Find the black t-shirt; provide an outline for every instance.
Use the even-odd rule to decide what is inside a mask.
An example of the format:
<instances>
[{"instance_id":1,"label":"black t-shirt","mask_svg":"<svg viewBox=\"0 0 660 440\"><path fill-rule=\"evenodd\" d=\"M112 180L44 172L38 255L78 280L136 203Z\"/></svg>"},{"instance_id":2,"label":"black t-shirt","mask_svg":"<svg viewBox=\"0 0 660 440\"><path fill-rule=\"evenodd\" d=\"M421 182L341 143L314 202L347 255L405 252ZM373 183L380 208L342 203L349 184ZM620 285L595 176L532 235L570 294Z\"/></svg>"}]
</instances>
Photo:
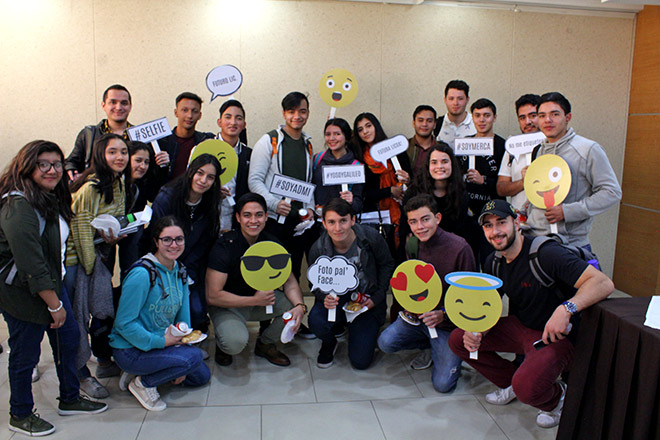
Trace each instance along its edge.
<instances>
[{"instance_id":1,"label":"black t-shirt","mask_svg":"<svg viewBox=\"0 0 660 440\"><path fill-rule=\"evenodd\" d=\"M241 258L250 246L240 231L232 230L222 235L215 243L209 255L208 264L208 268L227 274L227 279L223 290L241 296L254 296L255 290L244 281L240 268ZM263 230L256 242L267 241L271 241L281 244L277 238Z\"/></svg>"},{"instance_id":2,"label":"black t-shirt","mask_svg":"<svg viewBox=\"0 0 660 440\"><path fill-rule=\"evenodd\" d=\"M549 241L540 246L538 260L545 272L556 281L555 286L548 288L542 286L530 270L529 255L532 239L525 236L522 251L510 264L503 258L498 274L492 274L494 253L487 258L485 266L486 272L499 277L503 282L503 286L498 290L501 295L506 294L509 298L510 309L509 314L518 317L525 327L537 330L543 330L547 321L561 303L569 299L575 295L576 289L573 287L587 267L588 263L562 247L558 242Z\"/></svg>"}]
</instances>

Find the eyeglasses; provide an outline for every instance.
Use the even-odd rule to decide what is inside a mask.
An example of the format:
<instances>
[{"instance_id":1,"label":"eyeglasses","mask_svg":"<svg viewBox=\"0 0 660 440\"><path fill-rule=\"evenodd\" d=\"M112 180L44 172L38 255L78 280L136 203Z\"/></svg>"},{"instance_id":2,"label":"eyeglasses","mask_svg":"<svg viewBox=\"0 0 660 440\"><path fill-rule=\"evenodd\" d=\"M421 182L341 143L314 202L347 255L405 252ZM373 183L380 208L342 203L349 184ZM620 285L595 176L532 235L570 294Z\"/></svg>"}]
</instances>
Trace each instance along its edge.
<instances>
[{"instance_id":1,"label":"eyeglasses","mask_svg":"<svg viewBox=\"0 0 660 440\"><path fill-rule=\"evenodd\" d=\"M39 170L43 173L45 173L49 172L52 167L57 172L62 172L63 168L63 163L60 161L53 162L43 161L37 161L37 166Z\"/></svg>"},{"instance_id":2,"label":"eyeglasses","mask_svg":"<svg viewBox=\"0 0 660 440\"><path fill-rule=\"evenodd\" d=\"M183 245L185 242L185 238L184 236L180 236L174 237L164 236L166 237L159 237L158 240L159 240L166 246L171 246L173 242L177 244L175 245Z\"/></svg>"},{"instance_id":3,"label":"eyeglasses","mask_svg":"<svg viewBox=\"0 0 660 440\"><path fill-rule=\"evenodd\" d=\"M276 270L280 270L285 268L288 263L290 259L291 255L287 253L288 254L278 254L267 257L257 256L246 256L240 257L245 266L248 271L255 271L260 270L263 266L265 261L268 261L270 267Z\"/></svg>"}]
</instances>

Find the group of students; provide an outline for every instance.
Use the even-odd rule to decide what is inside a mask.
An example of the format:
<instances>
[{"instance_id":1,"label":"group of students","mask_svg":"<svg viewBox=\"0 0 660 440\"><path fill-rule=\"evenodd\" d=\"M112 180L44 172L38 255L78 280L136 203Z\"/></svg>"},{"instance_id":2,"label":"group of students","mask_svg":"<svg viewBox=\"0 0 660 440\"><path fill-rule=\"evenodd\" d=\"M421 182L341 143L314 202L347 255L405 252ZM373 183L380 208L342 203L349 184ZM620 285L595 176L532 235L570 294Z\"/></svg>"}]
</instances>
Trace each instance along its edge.
<instances>
[{"instance_id":1,"label":"group of students","mask_svg":"<svg viewBox=\"0 0 660 440\"><path fill-rule=\"evenodd\" d=\"M487 268L483 245L505 252L518 237L518 223L506 234L490 234L487 225L505 223L518 217L486 198L479 208L471 208L470 184L486 185L487 179L474 170L463 170L451 146L439 140L423 151L423 157L402 153L398 157L402 170L373 160L369 148L387 137L378 119L372 113L360 113L352 126L339 117L327 120L324 129L325 150L315 154L303 129L309 115L309 102L303 93L291 92L282 101L284 125L266 134L251 149L239 138L245 127L245 112L239 101L229 100L220 107L220 139L230 140L243 165L228 186L220 186L221 164L215 156L203 154L191 159L176 178L171 172L196 143L204 139L194 129L201 112L201 99L190 93L180 95L175 105L188 104L183 122L192 141L177 137L157 156L148 145L127 141L122 134L108 133L108 119L98 125L86 170L70 168L59 146L49 141L33 141L21 149L0 178L0 275L0 306L9 328L10 430L33 435L47 435L56 429L32 410L31 375L38 363L40 340L48 332L60 384L59 414L101 413L108 405L80 396L80 389L95 399L109 396L86 365L92 352L98 359L96 377L120 376L119 388L130 391L149 411L166 409L156 387L167 383L202 386L211 378L202 350L183 344L172 327L180 322L205 333L214 325L216 363L227 366L248 344L247 320L263 322L254 352L277 366L290 365L290 359L275 345L284 326L283 315L295 320L294 331L304 333L302 322L307 311L299 281L303 253L310 265L320 256L343 256L357 268L358 286L352 293L362 293L367 310L349 323L342 308L351 298L351 293L336 298L314 288L315 302L309 314L307 335L322 340L316 364L323 369L332 365L339 335L348 330L348 357L356 370L371 366L377 346L386 353L408 348L431 348L433 386L441 393L453 389L459 377L462 354L448 342L455 327L445 315L443 305L419 317L393 306L391 326L380 332L386 320L388 286L396 263L413 256L433 264L441 279L449 272ZM241 255L254 243L268 240L282 243L291 255L292 272L280 290L260 291L248 287L240 272ZM153 216L148 227L126 237L107 235L95 230L90 221L102 213L118 217L141 210L152 201ZM270 182L277 172L316 184L315 203L289 202L269 192ZM365 163L366 183L349 185L348 190L322 184L323 166ZM387 210L397 233L390 237L358 221L360 212ZM572 298L586 269L580 265L566 281L567 290L556 299ZM118 95L120 108L125 89L112 86L104 94L103 107ZM118 243L122 289L111 287ZM560 385L542 404L544 412L563 390ZM466 337L467 351L475 351L482 339ZM441 330L438 338L429 338L420 324ZM319 218L309 228L300 228L308 216ZM336 323L328 322L328 309L336 309ZM236 206L228 207L227 196L236 197ZM77 145L73 152L79 156L87 147ZM418 249L408 246L411 237L417 238ZM412 118L429 108L420 105ZM265 313L265 306L273 306L273 313ZM271 268L279 262L268 258ZM581 309L591 304L577 302Z\"/></svg>"}]
</instances>

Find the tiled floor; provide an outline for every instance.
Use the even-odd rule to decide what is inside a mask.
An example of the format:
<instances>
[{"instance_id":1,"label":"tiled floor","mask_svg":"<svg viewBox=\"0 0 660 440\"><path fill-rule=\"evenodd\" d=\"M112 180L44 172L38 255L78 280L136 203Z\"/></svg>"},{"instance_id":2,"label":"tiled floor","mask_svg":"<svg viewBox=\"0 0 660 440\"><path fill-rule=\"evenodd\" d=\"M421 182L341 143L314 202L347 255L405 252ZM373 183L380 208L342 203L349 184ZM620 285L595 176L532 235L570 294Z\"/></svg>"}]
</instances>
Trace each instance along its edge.
<instances>
[{"instance_id":1,"label":"tiled floor","mask_svg":"<svg viewBox=\"0 0 660 440\"><path fill-rule=\"evenodd\" d=\"M163 386L160 390L169 407L163 412L155 413L144 410L130 393L118 390L117 378L103 380L112 395L106 400L111 409L101 415L60 417L56 412L58 383L49 347L45 339L40 367L42 378L32 387L38 412L58 428L50 438L75 439L174 439L307 440L312 439L407 440L429 438L482 439L554 439L557 429L541 429L535 425L536 411L516 401L504 407L491 406L482 397L494 387L472 369L464 367L458 386L451 394L440 394L432 389L429 370L414 371L407 367L415 352L387 355L378 352L374 365L366 371L352 370L347 359L346 340L341 339L333 367L324 370L317 368L315 360L320 346L319 340L296 340L283 348L293 361L288 368L276 367L252 354L256 327L248 350L236 357L231 367L218 367L213 361L212 352L209 365L213 373L210 384L197 390ZM0 412L7 414L9 395L7 376L7 331L1 319L0 335L5 351L0 357ZM0 440L25 437L1 426Z\"/></svg>"}]
</instances>

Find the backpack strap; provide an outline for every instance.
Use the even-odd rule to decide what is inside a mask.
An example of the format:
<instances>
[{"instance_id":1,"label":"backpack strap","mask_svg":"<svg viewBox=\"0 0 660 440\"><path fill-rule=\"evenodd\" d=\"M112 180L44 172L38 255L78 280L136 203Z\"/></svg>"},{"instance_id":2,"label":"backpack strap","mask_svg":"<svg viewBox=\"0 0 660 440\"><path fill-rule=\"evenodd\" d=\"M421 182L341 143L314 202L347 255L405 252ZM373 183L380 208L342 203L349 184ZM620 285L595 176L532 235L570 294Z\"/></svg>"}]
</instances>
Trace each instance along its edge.
<instances>
[{"instance_id":1,"label":"backpack strap","mask_svg":"<svg viewBox=\"0 0 660 440\"><path fill-rule=\"evenodd\" d=\"M541 146L541 144L537 144L539 145L535 146L532 152L532 161L536 159L540 150Z\"/></svg>"},{"instance_id":2,"label":"backpack strap","mask_svg":"<svg viewBox=\"0 0 660 440\"><path fill-rule=\"evenodd\" d=\"M555 284L555 280L543 270L539 260L539 250L543 244L549 241L555 241L564 245L562 236L556 235L551 236L538 236L533 239L528 257L529 259L530 269L535 278L540 282L542 286L547 288L551 287Z\"/></svg>"},{"instance_id":3,"label":"backpack strap","mask_svg":"<svg viewBox=\"0 0 660 440\"><path fill-rule=\"evenodd\" d=\"M413 236L409 237L406 243L406 250L411 260L412 259L417 259L419 254L419 240L416 236L412 235Z\"/></svg>"},{"instance_id":4,"label":"backpack strap","mask_svg":"<svg viewBox=\"0 0 660 440\"><path fill-rule=\"evenodd\" d=\"M313 170L316 170L319 166L323 158L327 152L328 151L327 149L322 152L318 153L314 158L313 163Z\"/></svg>"},{"instance_id":5,"label":"backpack strap","mask_svg":"<svg viewBox=\"0 0 660 440\"><path fill-rule=\"evenodd\" d=\"M495 276L496 277L500 278L500 269L502 262L503 257L501 252L499 251L494 251L494 256L491 267L491 274Z\"/></svg>"},{"instance_id":6,"label":"backpack strap","mask_svg":"<svg viewBox=\"0 0 660 440\"><path fill-rule=\"evenodd\" d=\"M277 130L272 130L267 133L270 136L271 140L272 149L271 152L271 158L276 155L277 155L278 151L278 134Z\"/></svg>"}]
</instances>

